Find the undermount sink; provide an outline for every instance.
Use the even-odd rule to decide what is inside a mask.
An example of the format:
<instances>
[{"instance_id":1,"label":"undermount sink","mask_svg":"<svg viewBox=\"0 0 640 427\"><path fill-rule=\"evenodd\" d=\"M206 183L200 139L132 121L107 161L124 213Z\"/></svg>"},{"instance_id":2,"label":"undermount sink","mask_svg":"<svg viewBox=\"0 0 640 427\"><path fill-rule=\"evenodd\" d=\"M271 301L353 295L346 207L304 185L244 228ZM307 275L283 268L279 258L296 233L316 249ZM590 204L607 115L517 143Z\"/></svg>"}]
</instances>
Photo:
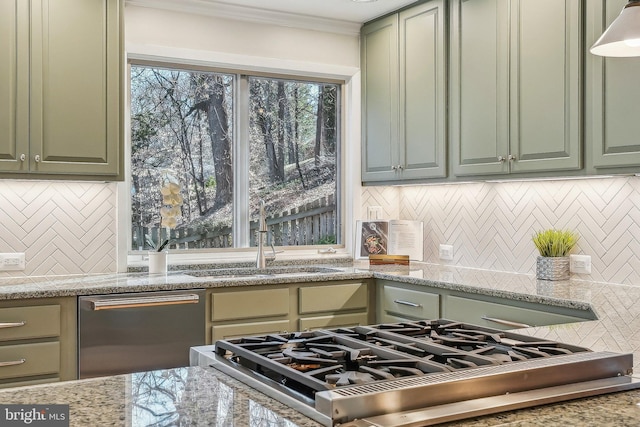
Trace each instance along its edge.
<instances>
[{"instance_id":1,"label":"undermount sink","mask_svg":"<svg viewBox=\"0 0 640 427\"><path fill-rule=\"evenodd\" d=\"M295 266L288 267L274 267L260 268L252 267L230 268L226 268L206 270L197 270L184 272L187 275L197 277L225 278L231 278L270 277L276 277L302 275L334 273L341 271L333 268L304 266L299 267Z\"/></svg>"}]
</instances>

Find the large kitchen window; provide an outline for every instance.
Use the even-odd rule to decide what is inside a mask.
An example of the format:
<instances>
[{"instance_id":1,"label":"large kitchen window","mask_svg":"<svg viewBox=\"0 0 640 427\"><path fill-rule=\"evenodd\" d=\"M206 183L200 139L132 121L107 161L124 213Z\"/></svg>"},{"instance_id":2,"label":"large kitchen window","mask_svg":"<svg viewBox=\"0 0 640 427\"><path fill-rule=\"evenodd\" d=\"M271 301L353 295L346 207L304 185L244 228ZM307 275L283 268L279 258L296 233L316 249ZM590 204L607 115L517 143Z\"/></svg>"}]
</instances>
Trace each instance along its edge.
<instances>
[{"instance_id":1,"label":"large kitchen window","mask_svg":"<svg viewBox=\"0 0 640 427\"><path fill-rule=\"evenodd\" d=\"M266 203L268 233L268 243L277 246L297 246L341 243L339 224L338 170L340 147L340 83L333 82L193 70L133 64L131 70L131 250L146 250L169 237L171 249L198 249L255 246L260 200Z\"/></svg>"}]
</instances>

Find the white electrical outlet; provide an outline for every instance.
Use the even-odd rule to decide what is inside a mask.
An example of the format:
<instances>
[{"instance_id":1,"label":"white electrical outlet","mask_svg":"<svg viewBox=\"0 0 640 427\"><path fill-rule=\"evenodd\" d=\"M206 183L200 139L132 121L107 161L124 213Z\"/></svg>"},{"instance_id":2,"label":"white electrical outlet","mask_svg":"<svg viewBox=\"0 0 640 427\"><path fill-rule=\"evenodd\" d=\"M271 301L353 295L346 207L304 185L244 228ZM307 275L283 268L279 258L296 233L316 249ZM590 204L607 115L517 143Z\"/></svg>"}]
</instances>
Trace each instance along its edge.
<instances>
[{"instance_id":1,"label":"white electrical outlet","mask_svg":"<svg viewBox=\"0 0 640 427\"><path fill-rule=\"evenodd\" d=\"M15 270L25 270L25 253L0 253L0 271Z\"/></svg>"},{"instance_id":2,"label":"white electrical outlet","mask_svg":"<svg viewBox=\"0 0 640 427\"><path fill-rule=\"evenodd\" d=\"M383 212L381 206L368 206L367 209L367 219L370 220L378 220L382 219Z\"/></svg>"},{"instance_id":3,"label":"white electrical outlet","mask_svg":"<svg viewBox=\"0 0 640 427\"><path fill-rule=\"evenodd\" d=\"M439 246L439 259L449 261L453 260L454 254L454 250L453 245L449 245L441 244Z\"/></svg>"},{"instance_id":4,"label":"white electrical outlet","mask_svg":"<svg viewBox=\"0 0 640 427\"><path fill-rule=\"evenodd\" d=\"M587 255L570 255L570 270L572 273L591 274L591 256Z\"/></svg>"}]
</instances>

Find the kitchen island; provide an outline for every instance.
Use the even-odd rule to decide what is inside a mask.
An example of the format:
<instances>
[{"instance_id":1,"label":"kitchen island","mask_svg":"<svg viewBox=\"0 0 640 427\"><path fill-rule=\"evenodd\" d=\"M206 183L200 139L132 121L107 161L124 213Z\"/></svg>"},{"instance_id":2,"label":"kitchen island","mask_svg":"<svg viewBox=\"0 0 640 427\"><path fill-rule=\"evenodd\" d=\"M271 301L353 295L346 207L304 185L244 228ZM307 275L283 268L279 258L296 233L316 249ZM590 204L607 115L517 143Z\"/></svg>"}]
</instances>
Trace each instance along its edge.
<instances>
[{"instance_id":1,"label":"kitchen island","mask_svg":"<svg viewBox=\"0 0 640 427\"><path fill-rule=\"evenodd\" d=\"M5 404L39 405L54 404L69 404L70 426L168 426L172 425L189 426L246 427L278 426L283 427L320 427L318 423L304 416L273 399L211 368L188 367L42 385L9 389L0 391L0 403ZM443 424L447 426L483 427L500 425L521 426L591 426L595 427L640 425L640 390L634 390L500 414Z\"/></svg>"}]
</instances>

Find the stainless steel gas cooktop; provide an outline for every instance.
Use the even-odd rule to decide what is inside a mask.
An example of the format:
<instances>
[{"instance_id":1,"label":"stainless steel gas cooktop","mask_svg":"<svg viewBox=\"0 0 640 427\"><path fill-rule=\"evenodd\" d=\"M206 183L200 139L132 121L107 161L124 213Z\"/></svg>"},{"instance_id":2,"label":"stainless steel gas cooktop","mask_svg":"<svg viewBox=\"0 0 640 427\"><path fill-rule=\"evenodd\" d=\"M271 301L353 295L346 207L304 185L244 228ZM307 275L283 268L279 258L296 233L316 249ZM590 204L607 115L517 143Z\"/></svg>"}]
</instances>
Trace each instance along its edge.
<instances>
[{"instance_id":1,"label":"stainless steel gas cooktop","mask_svg":"<svg viewBox=\"0 0 640 427\"><path fill-rule=\"evenodd\" d=\"M214 346L192 348L192 364L214 367L262 391L327 426L422 426L509 410L640 387L640 382L630 376L633 364L632 355L590 351L585 348L442 319L237 338L217 341Z\"/></svg>"}]
</instances>

